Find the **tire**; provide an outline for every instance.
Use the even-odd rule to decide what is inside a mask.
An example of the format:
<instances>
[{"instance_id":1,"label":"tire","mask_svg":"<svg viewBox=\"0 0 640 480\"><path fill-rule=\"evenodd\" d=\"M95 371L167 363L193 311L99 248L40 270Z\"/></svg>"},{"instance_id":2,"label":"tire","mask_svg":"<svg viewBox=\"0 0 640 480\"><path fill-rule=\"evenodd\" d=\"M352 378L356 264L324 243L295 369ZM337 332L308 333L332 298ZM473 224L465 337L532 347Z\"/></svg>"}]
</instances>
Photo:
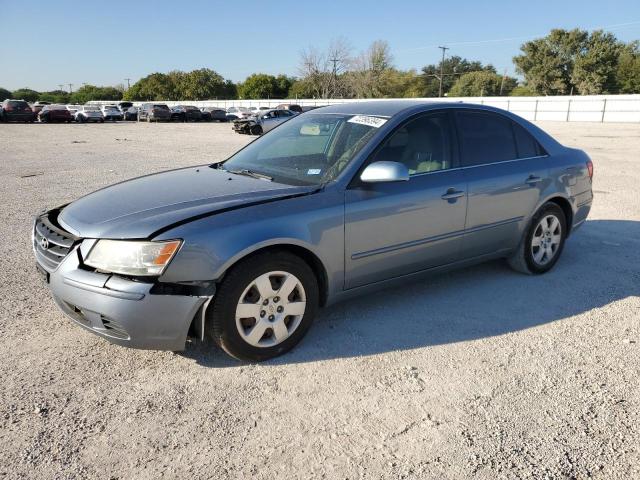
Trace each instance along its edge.
<instances>
[{"instance_id":1,"label":"tire","mask_svg":"<svg viewBox=\"0 0 640 480\"><path fill-rule=\"evenodd\" d=\"M250 128L250 133L253 135L261 135L263 132L262 127L259 125L255 125Z\"/></svg>"},{"instance_id":2,"label":"tire","mask_svg":"<svg viewBox=\"0 0 640 480\"><path fill-rule=\"evenodd\" d=\"M297 256L287 252L282 251L258 254L241 261L228 272L219 287L207 312L207 333L223 350L236 359L252 362L263 361L285 353L301 341L313 322L319 303L319 292L317 278L307 263ZM237 317L239 304L248 305L246 313L255 315L244 318ZM277 296L279 287L289 288L294 285L286 300ZM261 278L262 292L255 286ZM271 280L266 288L264 283L267 278ZM278 340L276 332L283 338ZM293 313L287 316L287 309ZM303 313L295 316L293 312ZM256 334L251 335L257 327Z\"/></svg>"},{"instance_id":3,"label":"tire","mask_svg":"<svg viewBox=\"0 0 640 480\"><path fill-rule=\"evenodd\" d=\"M105 122L104 118L102 119L100 119L100 123L104 123Z\"/></svg>"},{"instance_id":4,"label":"tire","mask_svg":"<svg viewBox=\"0 0 640 480\"><path fill-rule=\"evenodd\" d=\"M550 270L557 262L562 252L566 238L567 231L566 218L562 209L556 204L552 202L546 202L534 215L516 251L508 260L509 265L516 271L527 274L541 274Z\"/></svg>"},{"instance_id":5,"label":"tire","mask_svg":"<svg viewBox=\"0 0 640 480\"><path fill-rule=\"evenodd\" d=\"M84 123L84 117L82 115L78 115L76 119L76 122L79 123Z\"/></svg>"}]
</instances>

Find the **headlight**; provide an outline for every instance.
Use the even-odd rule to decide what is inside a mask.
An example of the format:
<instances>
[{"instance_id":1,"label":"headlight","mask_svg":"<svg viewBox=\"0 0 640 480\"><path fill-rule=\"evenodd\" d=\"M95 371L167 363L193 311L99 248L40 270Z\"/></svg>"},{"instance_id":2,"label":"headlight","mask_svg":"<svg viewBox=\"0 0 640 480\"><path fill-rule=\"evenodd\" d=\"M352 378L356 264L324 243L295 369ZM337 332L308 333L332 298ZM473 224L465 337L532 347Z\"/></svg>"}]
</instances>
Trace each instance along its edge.
<instances>
[{"instance_id":1,"label":"headlight","mask_svg":"<svg viewBox=\"0 0 640 480\"><path fill-rule=\"evenodd\" d=\"M91 250L85 261L86 264L100 270L134 276L149 276L160 275L164 270L178 250L181 244L180 240L156 242L116 240L98 240Z\"/></svg>"}]
</instances>

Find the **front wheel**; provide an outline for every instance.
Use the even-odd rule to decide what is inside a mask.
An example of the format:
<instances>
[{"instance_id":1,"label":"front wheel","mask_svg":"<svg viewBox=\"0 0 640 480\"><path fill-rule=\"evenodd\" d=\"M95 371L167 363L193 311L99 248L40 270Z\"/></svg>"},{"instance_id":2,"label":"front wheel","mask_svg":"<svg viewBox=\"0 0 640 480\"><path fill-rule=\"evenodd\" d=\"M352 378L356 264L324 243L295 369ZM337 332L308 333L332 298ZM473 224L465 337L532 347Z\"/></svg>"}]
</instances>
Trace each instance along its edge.
<instances>
[{"instance_id":1,"label":"front wheel","mask_svg":"<svg viewBox=\"0 0 640 480\"><path fill-rule=\"evenodd\" d=\"M517 250L508 260L509 265L515 270L527 274L541 274L550 270L558 260L563 250L567 232L566 218L562 209L556 203L548 202L541 207L533 217L527 230Z\"/></svg>"},{"instance_id":2,"label":"front wheel","mask_svg":"<svg viewBox=\"0 0 640 480\"><path fill-rule=\"evenodd\" d=\"M283 354L299 343L311 326L319 305L319 294L317 278L309 265L300 258L287 252L272 252L253 256L243 261L231 269L218 289L207 314L209 334L217 344L229 354L238 359L253 362L262 361Z\"/></svg>"},{"instance_id":3,"label":"front wheel","mask_svg":"<svg viewBox=\"0 0 640 480\"><path fill-rule=\"evenodd\" d=\"M261 126L259 125L255 125L250 128L250 133L253 135L261 135L263 132L263 130Z\"/></svg>"}]
</instances>

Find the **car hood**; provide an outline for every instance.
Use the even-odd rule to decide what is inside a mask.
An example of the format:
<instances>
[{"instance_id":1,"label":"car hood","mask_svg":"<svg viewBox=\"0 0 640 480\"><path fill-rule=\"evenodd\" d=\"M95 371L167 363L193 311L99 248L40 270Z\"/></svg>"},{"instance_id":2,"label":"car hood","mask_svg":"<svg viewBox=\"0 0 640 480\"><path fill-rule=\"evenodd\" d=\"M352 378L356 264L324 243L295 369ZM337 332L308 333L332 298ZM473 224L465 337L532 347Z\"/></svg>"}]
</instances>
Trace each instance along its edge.
<instances>
[{"instance_id":1,"label":"car hood","mask_svg":"<svg viewBox=\"0 0 640 480\"><path fill-rule=\"evenodd\" d=\"M317 188L312 186L292 186L228 173L205 165L164 172L137 178L113 185L87 195L64 207L58 217L59 224L72 233L82 238L110 238L114 239L149 238L157 231L178 222L182 222L193 217L210 214L231 208L237 208L270 200L309 193Z\"/></svg>"}]
</instances>

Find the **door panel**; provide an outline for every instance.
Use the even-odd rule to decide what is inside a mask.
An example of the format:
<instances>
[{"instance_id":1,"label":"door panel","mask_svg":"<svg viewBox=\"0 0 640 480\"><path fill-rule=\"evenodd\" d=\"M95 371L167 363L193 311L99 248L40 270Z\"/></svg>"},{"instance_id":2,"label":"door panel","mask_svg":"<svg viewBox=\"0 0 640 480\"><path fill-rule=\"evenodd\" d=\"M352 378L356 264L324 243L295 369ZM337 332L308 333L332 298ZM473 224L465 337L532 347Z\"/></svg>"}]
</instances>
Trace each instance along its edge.
<instances>
[{"instance_id":1,"label":"door panel","mask_svg":"<svg viewBox=\"0 0 640 480\"><path fill-rule=\"evenodd\" d=\"M542 190L550 183L545 158L541 156L536 142L524 129L505 116L489 111L462 110L455 113L461 150L461 161L468 187L468 208L462 251L464 259L517 247L524 225L540 200Z\"/></svg>"},{"instance_id":2,"label":"door panel","mask_svg":"<svg viewBox=\"0 0 640 480\"><path fill-rule=\"evenodd\" d=\"M346 269L345 288L352 288L441 265L457 260L460 252L466 212L466 183L463 171L455 169L412 176L408 182L371 184L345 191L345 255ZM452 195L451 192L461 192L461 196ZM448 193L450 198L441 198Z\"/></svg>"},{"instance_id":3,"label":"door panel","mask_svg":"<svg viewBox=\"0 0 640 480\"><path fill-rule=\"evenodd\" d=\"M519 242L525 223L540 200L542 191L549 183L548 173L545 158L533 158L492 164L464 169L468 186L468 203L466 229L463 245L463 257L468 258L501 250L515 248Z\"/></svg>"}]
</instances>

